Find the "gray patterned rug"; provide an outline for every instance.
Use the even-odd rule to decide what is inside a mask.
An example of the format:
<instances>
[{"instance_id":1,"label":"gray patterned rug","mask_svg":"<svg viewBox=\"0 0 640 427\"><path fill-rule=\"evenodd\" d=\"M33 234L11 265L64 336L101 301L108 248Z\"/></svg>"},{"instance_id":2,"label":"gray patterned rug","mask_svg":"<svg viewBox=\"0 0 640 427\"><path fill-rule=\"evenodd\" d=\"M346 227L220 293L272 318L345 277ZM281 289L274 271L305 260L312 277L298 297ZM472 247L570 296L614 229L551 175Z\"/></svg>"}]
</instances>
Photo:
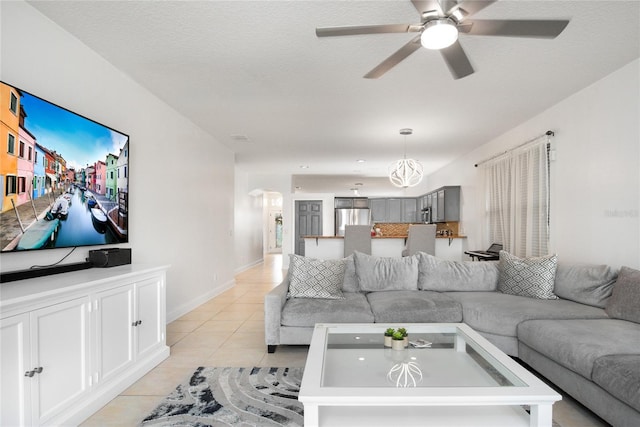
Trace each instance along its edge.
<instances>
[{"instance_id":1,"label":"gray patterned rug","mask_svg":"<svg viewBox=\"0 0 640 427\"><path fill-rule=\"evenodd\" d=\"M187 383L181 384L168 396L142 421L141 426L161 426L168 427L240 426L244 427L281 426L294 427L303 425L303 406L297 399L303 368L211 368L199 367L193 374Z\"/></svg>"},{"instance_id":2,"label":"gray patterned rug","mask_svg":"<svg viewBox=\"0 0 640 427\"><path fill-rule=\"evenodd\" d=\"M179 385L143 421L139 426L186 427L227 426L250 427L267 427L274 426L303 427L303 406L297 399L304 368L271 368L267 367L241 368L211 368L199 367L187 382ZM554 420L553 427L561 427Z\"/></svg>"}]
</instances>

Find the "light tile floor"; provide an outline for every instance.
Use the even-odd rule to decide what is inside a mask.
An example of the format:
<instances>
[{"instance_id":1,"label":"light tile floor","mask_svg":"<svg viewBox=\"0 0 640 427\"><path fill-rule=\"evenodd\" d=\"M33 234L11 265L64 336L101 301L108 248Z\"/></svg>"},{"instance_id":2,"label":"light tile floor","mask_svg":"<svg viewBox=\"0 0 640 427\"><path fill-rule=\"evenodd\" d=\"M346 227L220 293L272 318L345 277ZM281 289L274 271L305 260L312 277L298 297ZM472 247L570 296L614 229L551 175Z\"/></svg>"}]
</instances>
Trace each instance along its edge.
<instances>
[{"instance_id":1,"label":"light tile floor","mask_svg":"<svg viewBox=\"0 0 640 427\"><path fill-rule=\"evenodd\" d=\"M167 343L171 348L172 355L83 423L82 427L105 426L137 426L148 413L181 382L187 379L197 366L264 366L301 367L305 364L308 346L279 346L274 354L267 353L264 341L264 323L263 296L282 281L282 255L267 255L264 262L236 276L236 286L167 325ZM600 427L608 425L567 396L563 395L563 400L554 405L554 418L564 427Z\"/></svg>"}]
</instances>

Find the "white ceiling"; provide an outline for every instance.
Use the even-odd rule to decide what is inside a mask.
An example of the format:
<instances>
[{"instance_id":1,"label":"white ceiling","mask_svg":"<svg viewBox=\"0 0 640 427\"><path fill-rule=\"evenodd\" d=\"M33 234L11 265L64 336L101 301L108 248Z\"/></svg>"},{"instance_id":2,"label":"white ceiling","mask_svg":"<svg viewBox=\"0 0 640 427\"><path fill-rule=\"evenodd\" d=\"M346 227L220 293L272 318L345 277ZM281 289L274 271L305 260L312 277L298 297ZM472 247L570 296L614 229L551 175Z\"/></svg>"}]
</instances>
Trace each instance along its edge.
<instances>
[{"instance_id":1,"label":"white ceiling","mask_svg":"<svg viewBox=\"0 0 640 427\"><path fill-rule=\"evenodd\" d=\"M390 34L316 38L315 27L419 22L419 16L409 0L377 1L79 1L30 1L37 9L235 152L237 166L259 174L295 174L294 184L304 192L333 192L346 196L357 181L362 183L361 196L390 195L395 190L385 177L390 163L403 155L403 140L398 129L408 127L415 131L407 140L407 155L422 161L427 175L640 56L640 1L499 1L471 17L493 19L571 19L567 29L555 40L471 36L462 34L459 38L476 72L463 79L453 80L439 52L420 49L378 80L363 79L363 75L416 35L412 34Z\"/></svg>"}]
</instances>

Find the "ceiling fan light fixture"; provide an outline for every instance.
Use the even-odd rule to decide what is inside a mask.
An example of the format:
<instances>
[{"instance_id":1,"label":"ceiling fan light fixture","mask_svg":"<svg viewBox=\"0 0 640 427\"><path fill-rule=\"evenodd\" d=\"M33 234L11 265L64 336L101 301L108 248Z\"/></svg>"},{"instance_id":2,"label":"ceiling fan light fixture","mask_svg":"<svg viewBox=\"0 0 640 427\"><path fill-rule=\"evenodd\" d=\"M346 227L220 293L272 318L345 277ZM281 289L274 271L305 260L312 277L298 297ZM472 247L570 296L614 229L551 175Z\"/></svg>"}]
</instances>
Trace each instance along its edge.
<instances>
[{"instance_id":1,"label":"ceiling fan light fixture","mask_svg":"<svg viewBox=\"0 0 640 427\"><path fill-rule=\"evenodd\" d=\"M428 49L437 50L445 48L455 43L458 38L458 30L454 22L448 18L444 18L442 19L432 20L426 23L424 30L421 35L421 42L422 46Z\"/></svg>"}]
</instances>

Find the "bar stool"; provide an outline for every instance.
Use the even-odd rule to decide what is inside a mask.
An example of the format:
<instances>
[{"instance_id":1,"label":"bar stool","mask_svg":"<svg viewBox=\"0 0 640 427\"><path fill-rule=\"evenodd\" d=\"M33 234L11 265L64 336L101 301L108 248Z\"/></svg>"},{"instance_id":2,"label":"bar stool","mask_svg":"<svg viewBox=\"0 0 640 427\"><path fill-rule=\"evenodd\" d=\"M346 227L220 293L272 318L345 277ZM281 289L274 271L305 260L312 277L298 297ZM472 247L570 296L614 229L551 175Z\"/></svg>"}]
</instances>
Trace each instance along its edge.
<instances>
[{"instance_id":1,"label":"bar stool","mask_svg":"<svg viewBox=\"0 0 640 427\"><path fill-rule=\"evenodd\" d=\"M406 247L401 256L410 256L418 252L423 252L435 256L436 226L435 224L413 224L409 226Z\"/></svg>"},{"instance_id":2,"label":"bar stool","mask_svg":"<svg viewBox=\"0 0 640 427\"><path fill-rule=\"evenodd\" d=\"M344 246L344 258L354 253L356 250L362 253L371 255L371 226L367 225L345 225Z\"/></svg>"}]
</instances>

